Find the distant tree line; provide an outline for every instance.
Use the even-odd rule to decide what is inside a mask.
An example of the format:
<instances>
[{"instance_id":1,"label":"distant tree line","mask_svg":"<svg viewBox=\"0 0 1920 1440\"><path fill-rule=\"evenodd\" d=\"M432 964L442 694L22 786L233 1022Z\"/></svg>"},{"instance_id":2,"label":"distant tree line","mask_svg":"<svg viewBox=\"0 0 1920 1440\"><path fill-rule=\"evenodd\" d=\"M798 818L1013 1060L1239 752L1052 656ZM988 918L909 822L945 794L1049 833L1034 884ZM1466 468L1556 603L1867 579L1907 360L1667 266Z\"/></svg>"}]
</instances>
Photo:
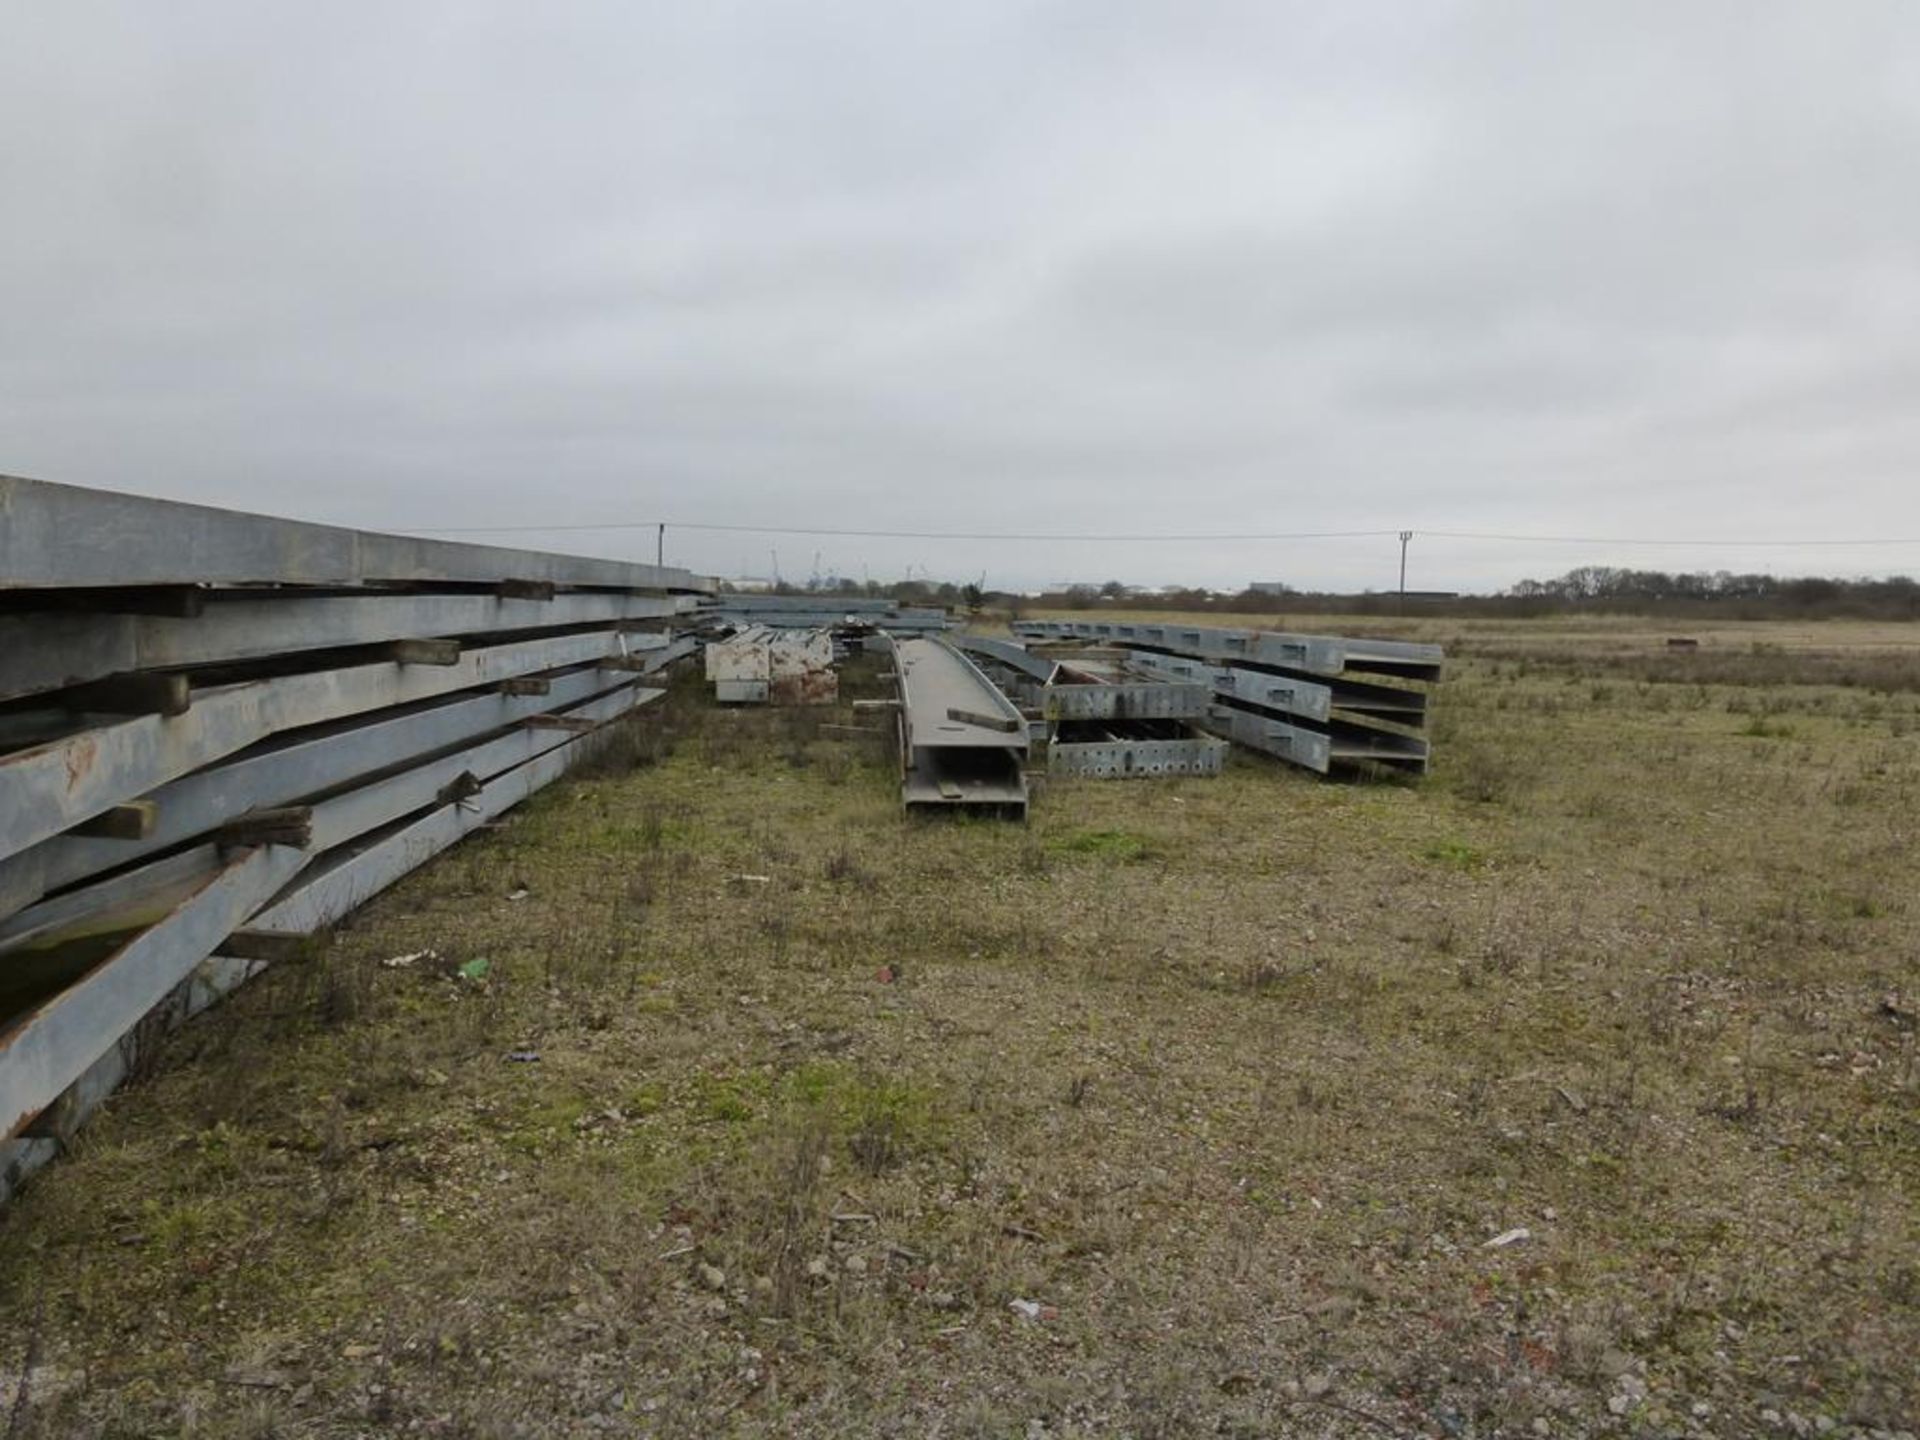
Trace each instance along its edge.
<instances>
[{"instance_id":1,"label":"distant tree line","mask_svg":"<svg viewBox=\"0 0 1920 1440\"><path fill-rule=\"evenodd\" d=\"M1490 595L1441 595L1371 591L1353 593L1300 591L1285 587L1227 592L1175 587L1144 591L1116 579L1097 585L1078 585L1032 597L963 584L914 580L881 583L829 578L815 585L779 585L781 593L889 597L905 604L1019 612L1024 609L1083 610L1119 609L1283 615L1325 613L1339 614L1527 617L1563 613L1629 613L1703 619L1844 618L1920 621L1920 581L1904 576L1881 579L1790 577L1724 571L1675 573L1588 565L1547 580L1526 580Z\"/></svg>"},{"instance_id":2,"label":"distant tree line","mask_svg":"<svg viewBox=\"0 0 1920 1440\"><path fill-rule=\"evenodd\" d=\"M1673 573L1602 566L1581 566L1553 580L1523 580L1497 598L1523 613L1574 609L1647 613L1727 613L1749 618L1842 616L1855 618L1920 619L1920 583L1905 575L1883 579L1851 579L1839 577L1790 577L1722 571Z\"/></svg>"}]
</instances>

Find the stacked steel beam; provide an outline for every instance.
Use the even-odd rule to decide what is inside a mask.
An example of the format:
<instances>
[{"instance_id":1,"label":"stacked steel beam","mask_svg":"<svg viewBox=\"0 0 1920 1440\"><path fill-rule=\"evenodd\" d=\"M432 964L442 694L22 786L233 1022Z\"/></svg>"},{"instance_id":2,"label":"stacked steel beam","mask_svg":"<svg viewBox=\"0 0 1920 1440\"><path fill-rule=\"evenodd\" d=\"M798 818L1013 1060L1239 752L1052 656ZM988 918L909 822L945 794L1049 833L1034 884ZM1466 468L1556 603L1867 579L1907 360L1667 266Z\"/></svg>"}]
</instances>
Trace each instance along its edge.
<instances>
[{"instance_id":1,"label":"stacked steel beam","mask_svg":"<svg viewBox=\"0 0 1920 1440\"><path fill-rule=\"evenodd\" d=\"M1439 678L1444 657L1439 645L1152 622L1029 620L1014 625L1017 634L1033 640L1086 642L1116 648L1135 672L1157 682L1207 685L1213 697L1200 723L1217 735L1324 774L1334 769L1370 764L1424 773L1431 749L1424 734L1429 708L1426 686Z\"/></svg>"},{"instance_id":2,"label":"stacked steel beam","mask_svg":"<svg viewBox=\"0 0 1920 1440\"><path fill-rule=\"evenodd\" d=\"M1065 664L1013 641L961 632L952 638L955 645L977 657L1006 692L1039 714L1035 738L1044 740L1047 774L1101 779L1217 775L1223 768L1228 744L1196 730L1212 699L1205 685L1172 683L1108 674L1099 664Z\"/></svg>"},{"instance_id":3,"label":"stacked steel beam","mask_svg":"<svg viewBox=\"0 0 1920 1440\"><path fill-rule=\"evenodd\" d=\"M367 533L0 476L0 1195L53 1152L130 1067L153 1022L194 1011L590 754L604 726L660 695L646 678L698 647L669 628L708 583L684 570Z\"/></svg>"},{"instance_id":4,"label":"stacked steel beam","mask_svg":"<svg viewBox=\"0 0 1920 1440\"><path fill-rule=\"evenodd\" d=\"M755 624L791 629L823 628L842 633L869 633L883 630L900 633L934 633L948 628L948 612L938 607L911 607L889 598L848 597L823 594L783 595L728 593L702 599L695 612L698 619L709 626L742 628Z\"/></svg>"}]
</instances>

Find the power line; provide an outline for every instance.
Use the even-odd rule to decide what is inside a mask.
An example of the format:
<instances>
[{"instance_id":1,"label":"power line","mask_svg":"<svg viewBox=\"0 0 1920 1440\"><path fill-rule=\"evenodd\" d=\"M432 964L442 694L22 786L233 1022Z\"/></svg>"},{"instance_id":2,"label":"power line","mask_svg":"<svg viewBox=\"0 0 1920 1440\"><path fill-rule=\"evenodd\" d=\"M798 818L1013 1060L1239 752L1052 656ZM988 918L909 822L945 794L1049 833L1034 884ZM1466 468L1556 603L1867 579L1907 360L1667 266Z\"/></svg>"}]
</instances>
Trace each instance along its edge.
<instances>
[{"instance_id":1,"label":"power line","mask_svg":"<svg viewBox=\"0 0 1920 1440\"><path fill-rule=\"evenodd\" d=\"M1688 547L1697 548L1786 548L1908 546L1920 545L1920 539L1909 538L1759 539L1717 539L1674 537L1624 537L1510 534L1506 533L1439 530L1424 530L1416 533L1424 537L1538 544L1563 544Z\"/></svg>"},{"instance_id":2,"label":"power line","mask_svg":"<svg viewBox=\"0 0 1920 1440\"><path fill-rule=\"evenodd\" d=\"M664 522L651 520L589 524L448 527L398 532L407 534L568 533L616 530L646 530L664 524L668 529L711 532L798 535L837 538L869 538L1003 542L1206 542L1302 540L1348 538L1375 538L1395 534L1393 530L1363 530L1273 533L1257 534L1242 532L1205 534L1023 533L891 530L736 524Z\"/></svg>"},{"instance_id":3,"label":"power line","mask_svg":"<svg viewBox=\"0 0 1920 1440\"><path fill-rule=\"evenodd\" d=\"M538 524L442 527L400 533L444 535L554 533L672 529L701 532L762 534L861 539L897 539L1010 543L1215 543L1397 538L1402 532L1398 528L1281 532L1182 533L984 532L905 530L688 522L648 520L577 524ZM1417 537L1507 543L1682 547L1704 549L1855 547L1920 547L1919 538L1829 538L1758 539L1527 534L1428 529L1410 532Z\"/></svg>"}]
</instances>

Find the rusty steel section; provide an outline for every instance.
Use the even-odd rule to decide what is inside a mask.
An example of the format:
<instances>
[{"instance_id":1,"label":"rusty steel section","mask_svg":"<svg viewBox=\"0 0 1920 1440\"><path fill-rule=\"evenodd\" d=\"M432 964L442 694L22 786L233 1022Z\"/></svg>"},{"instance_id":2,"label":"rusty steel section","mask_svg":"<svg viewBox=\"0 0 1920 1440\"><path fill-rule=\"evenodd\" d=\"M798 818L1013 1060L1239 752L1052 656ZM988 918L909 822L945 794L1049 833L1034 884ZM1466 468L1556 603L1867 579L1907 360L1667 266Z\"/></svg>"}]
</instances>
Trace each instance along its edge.
<instances>
[{"instance_id":1,"label":"rusty steel section","mask_svg":"<svg viewBox=\"0 0 1920 1440\"><path fill-rule=\"evenodd\" d=\"M727 638L707 642L705 659L706 677L714 686L716 700L725 703L771 703L783 705L832 704L838 697L838 678L833 668L834 650L831 632L823 628L794 629L755 625Z\"/></svg>"},{"instance_id":2,"label":"rusty steel section","mask_svg":"<svg viewBox=\"0 0 1920 1440\"><path fill-rule=\"evenodd\" d=\"M664 692L645 679L698 651L688 591L709 587L683 570L366 533L0 477L0 740L0 1199L50 1155L127 1072L146 1022L186 1015L259 969L259 961L217 956L237 935L285 936L335 921L410 869L504 812L600 747L613 725Z\"/></svg>"}]
</instances>

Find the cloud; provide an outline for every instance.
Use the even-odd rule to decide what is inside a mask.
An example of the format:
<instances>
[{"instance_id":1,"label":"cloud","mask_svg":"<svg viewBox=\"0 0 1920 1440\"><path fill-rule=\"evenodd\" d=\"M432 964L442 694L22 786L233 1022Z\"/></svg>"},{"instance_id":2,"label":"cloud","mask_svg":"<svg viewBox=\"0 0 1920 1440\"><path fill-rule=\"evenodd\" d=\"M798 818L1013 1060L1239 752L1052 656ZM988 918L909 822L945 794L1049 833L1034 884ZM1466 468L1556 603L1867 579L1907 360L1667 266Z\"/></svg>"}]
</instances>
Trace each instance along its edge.
<instances>
[{"instance_id":1,"label":"cloud","mask_svg":"<svg viewBox=\"0 0 1920 1440\"><path fill-rule=\"evenodd\" d=\"M0 307L13 342L0 351L0 469L375 527L674 520L862 529L1194 533L1407 528L1636 536L1919 536L1920 364L1920 15L1898 0L1819 9L1789 3L1157 6L1108 2L1032 6L432 4L356 9L215 3L21 8L0 51ZM777 544L830 567L990 576L1006 584L1107 576L1234 585L1256 575L1330 587L1391 584L1396 543L1055 545L727 538L670 531L682 561L731 573ZM1585 561L1653 563L1647 552L1428 540L1415 544L1418 584L1476 588ZM1920 569L1920 553L1887 550L1657 552L1663 566ZM639 554L652 536L610 531L526 541Z\"/></svg>"}]
</instances>

